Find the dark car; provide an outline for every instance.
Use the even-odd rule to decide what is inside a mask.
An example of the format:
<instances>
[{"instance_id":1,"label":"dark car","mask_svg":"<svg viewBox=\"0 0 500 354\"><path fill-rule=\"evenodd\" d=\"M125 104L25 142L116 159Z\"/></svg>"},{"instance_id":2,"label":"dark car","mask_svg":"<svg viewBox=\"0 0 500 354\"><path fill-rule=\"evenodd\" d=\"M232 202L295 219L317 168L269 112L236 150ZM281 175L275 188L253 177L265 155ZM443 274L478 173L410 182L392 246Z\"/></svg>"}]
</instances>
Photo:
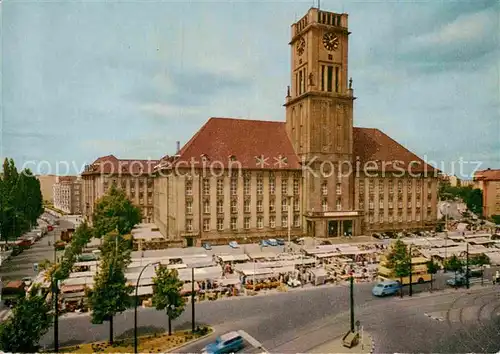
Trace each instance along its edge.
<instances>
[{"instance_id":1,"label":"dark car","mask_svg":"<svg viewBox=\"0 0 500 354\"><path fill-rule=\"evenodd\" d=\"M278 245L282 246L285 245L285 240L281 238L277 238L279 239L276 239Z\"/></svg>"}]
</instances>

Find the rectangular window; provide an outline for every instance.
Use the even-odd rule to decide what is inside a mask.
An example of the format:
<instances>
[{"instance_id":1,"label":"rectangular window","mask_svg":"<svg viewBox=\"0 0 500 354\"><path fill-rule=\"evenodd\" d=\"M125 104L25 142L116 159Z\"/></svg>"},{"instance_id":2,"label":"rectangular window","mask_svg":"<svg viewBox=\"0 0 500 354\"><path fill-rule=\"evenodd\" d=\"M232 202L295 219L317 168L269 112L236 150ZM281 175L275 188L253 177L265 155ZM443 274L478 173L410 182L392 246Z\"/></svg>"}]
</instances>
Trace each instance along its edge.
<instances>
[{"instance_id":1,"label":"rectangular window","mask_svg":"<svg viewBox=\"0 0 500 354\"><path fill-rule=\"evenodd\" d=\"M210 229L210 219L204 219L203 222L203 230L205 231L209 231Z\"/></svg>"},{"instance_id":2,"label":"rectangular window","mask_svg":"<svg viewBox=\"0 0 500 354\"><path fill-rule=\"evenodd\" d=\"M302 70L299 71L299 76L298 95L301 95L302 94L301 89L302 91L302 79L303 81L302 74Z\"/></svg>"},{"instance_id":3,"label":"rectangular window","mask_svg":"<svg viewBox=\"0 0 500 354\"><path fill-rule=\"evenodd\" d=\"M298 215L294 215L294 219L293 223L294 227L300 227L300 216Z\"/></svg>"},{"instance_id":4,"label":"rectangular window","mask_svg":"<svg viewBox=\"0 0 500 354\"><path fill-rule=\"evenodd\" d=\"M322 189L322 195L326 196L328 193L327 183L325 180L322 184L321 191Z\"/></svg>"},{"instance_id":5,"label":"rectangular window","mask_svg":"<svg viewBox=\"0 0 500 354\"><path fill-rule=\"evenodd\" d=\"M332 66L328 66L327 71L327 90L328 92L332 92L332 87L333 81L332 83L333 77L333 68Z\"/></svg>"},{"instance_id":6,"label":"rectangular window","mask_svg":"<svg viewBox=\"0 0 500 354\"><path fill-rule=\"evenodd\" d=\"M269 193L272 195L276 194L275 193L275 179L273 178L274 179L269 179Z\"/></svg>"},{"instance_id":7,"label":"rectangular window","mask_svg":"<svg viewBox=\"0 0 500 354\"><path fill-rule=\"evenodd\" d=\"M324 91L325 91L325 65L322 65L321 68L321 90Z\"/></svg>"},{"instance_id":8,"label":"rectangular window","mask_svg":"<svg viewBox=\"0 0 500 354\"><path fill-rule=\"evenodd\" d=\"M262 178L258 178L257 181L257 195L262 195L263 193L263 180Z\"/></svg>"},{"instance_id":9,"label":"rectangular window","mask_svg":"<svg viewBox=\"0 0 500 354\"><path fill-rule=\"evenodd\" d=\"M206 201L203 202L204 212L206 214L210 214L210 202L206 200Z\"/></svg>"},{"instance_id":10,"label":"rectangular window","mask_svg":"<svg viewBox=\"0 0 500 354\"><path fill-rule=\"evenodd\" d=\"M222 218L218 218L217 221L217 230L222 231L224 227L223 224L224 219Z\"/></svg>"},{"instance_id":11,"label":"rectangular window","mask_svg":"<svg viewBox=\"0 0 500 354\"><path fill-rule=\"evenodd\" d=\"M337 211L340 211L342 208L341 201L340 197L339 199L337 199L336 203L336 207Z\"/></svg>"},{"instance_id":12,"label":"rectangular window","mask_svg":"<svg viewBox=\"0 0 500 354\"><path fill-rule=\"evenodd\" d=\"M217 201L217 213L222 214L224 211L224 207L223 202L224 201L221 200Z\"/></svg>"},{"instance_id":13,"label":"rectangular window","mask_svg":"<svg viewBox=\"0 0 500 354\"><path fill-rule=\"evenodd\" d=\"M210 195L210 180L208 179L203 179L203 194L206 195Z\"/></svg>"},{"instance_id":14,"label":"rectangular window","mask_svg":"<svg viewBox=\"0 0 500 354\"><path fill-rule=\"evenodd\" d=\"M322 208L323 212L329 211L328 210L328 203L326 198L325 197L322 201Z\"/></svg>"},{"instance_id":15,"label":"rectangular window","mask_svg":"<svg viewBox=\"0 0 500 354\"><path fill-rule=\"evenodd\" d=\"M250 217L245 217L244 220L244 228L246 229L250 229Z\"/></svg>"},{"instance_id":16,"label":"rectangular window","mask_svg":"<svg viewBox=\"0 0 500 354\"><path fill-rule=\"evenodd\" d=\"M217 195L221 196L223 195L224 187L224 181L222 179L218 179L217 182Z\"/></svg>"},{"instance_id":17,"label":"rectangular window","mask_svg":"<svg viewBox=\"0 0 500 354\"><path fill-rule=\"evenodd\" d=\"M250 200L245 200L244 203L244 211L245 213L249 213L250 211Z\"/></svg>"},{"instance_id":18,"label":"rectangular window","mask_svg":"<svg viewBox=\"0 0 500 354\"><path fill-rule=\"evenodd\" d=\"M237 213L237 202L236 200L232 200L231 203L231 213Z\"/></svg>"},{"instance_id":19,"label":"rectangular window","mask_svg":"<svg viewBox=\"0 0 500 354\"><path fill-rule=\"evenodd\" d=\"M238 218L234 217L232 218L231 219L231 230L236 230L237 228L237 219Z\"/></svg>"},{"instance_id":20,"label":"rectangular window","mask_svg":"<svg viewBox=\"0 0 500 354\"><path fill-rule=\"evenodd\" d=\"M245 178L244 181L244 194L246 195L250 195L250 180L249 178Z\"/></svg>"},{"instance_id":21,"label":"rectangular window","mask_svg":"<svg viewBox=\"0 0 500 354\"><path fill-rule=\"evenodd\" d=\"M303 94L306 90L306 84L307 72L307 68L304 68L303 70L302 87L302 92Z\"/></svg>"},{"instance_id":22,"label":"rectangular window","mask_svg":"<svg viewBox=\"0 0 500 354\"><path fill-rule=\"evenodd\" d=\"M288 181L287 179L283 179L281 182L281 192L282 196L287 196L288 192Z\"/></svg>"},{"instance_id":23,"label":"rectangular window","mask_svg":"<svg viewBox=\"0 0 500 354\"><path fill-rule=\"evenodd\" d=\"M293 184L293 193L294 195L298 195L299 193L299 181L298 179L294 179Z\"/></svg>"},{"instance_id":24,"label":"rectangular window","mask_svg":"<svg viewBox=\"0 0 500 354\"><path fill-rule=\"evenodd\" d=\"M262 229L263 227L263 217L257 217L257 227L258 229Z\"/></svg>"},{"instance_id":25,"label":"rectangular window","mask_svg":"<svg viewBox=\"0 0 500 354\"><path fill-rule=\"evenodd\" d=\"M276 220L275 216L270 216L269 221L270 228L275 228L276 226Z\"/></svg>"},{"instance_id":26,"label":"rectangular window","mask_svg":"<svg viewBox=\"0 0 500 354\"><path fill-rule=\"evenodd\" d=\"M262 200L258 200L256 205L257 207L257 212L262 212L263 210L263 202Z\"/></svg>"},{"instance_id":27,"label":"rectangular window","mask_svg":"<svg viewBox=\"0 0 500 354\"><path fill-rule=\"evenodd\" d=\"M339 92L339 67L335 67L335 92Z\"/></svg>"},{"instance_id":28,"label":"rectangular window","mask_svg":"<svg viewBox=\"0 0 500 354\"><path fill-rule=\"evenodd\" d=\"M342 194L341 191L341 183L337 183L336 188L336 193L337 195L341 195Z\"/></svg>"},{"instance_id":29,"label":"rectangular window","mask_svg":"<svg viewBox=\"0 0 500 354\"><path fill-rule=\"evenodd\" d=\"M270 200L269 203L269 208L270 212L275 212L275 200L273 199L274 200Z\"/></svg>"},{"instance_id":30,"label":"rectangular window","mask_svg":"<svg viewBox=\"0 0 500 354\"><path fill-rule=\"evenodd\" d=\"M283 216L282 217L282 227L287 227L288 225L288 219L286 215L285 215Z\"/></svg>"},{"instance_id":31,"label":"rectangular window","mask_svg":"<svg viewBox=\"0 0 500 354\"><path fill-rule=\"evenodd\" d=\"M187 201L189 202L186 202L186 213L188 214L192 214L192 208L193 206L191 201Z\"/></svg>"},{"instance_id":32,"label":"rectangular window","mask_svg":"<svg viewBox=\"0 0 500 354\"><path fill-rule=\"evenodd\" d=\"M284 198L282 200L282 211L286 211L288 210L287 207L287 200L288 199Z\"/></svg>"},{"instance_id":33,"label":"rectangular window","mask_svg":"<svg viewBox=\"0 0 500 354\"><path fill-rule=\"evenodd\" d=\"M231 181L231 187L230 185L231 194L232 196L236 196L237 194L237 180L236 178L232 178Z\"/></svg>"},{"instance_id":34,"label":"rectangular window","mask_svg":"<svg viewBox=\"0 0 500 354\"><path fill-rule=\"evenodd\" d=\"M294 201L294 211L300 211L300 205L299 198L295 198Z\"/></svg>"}]
</instances>

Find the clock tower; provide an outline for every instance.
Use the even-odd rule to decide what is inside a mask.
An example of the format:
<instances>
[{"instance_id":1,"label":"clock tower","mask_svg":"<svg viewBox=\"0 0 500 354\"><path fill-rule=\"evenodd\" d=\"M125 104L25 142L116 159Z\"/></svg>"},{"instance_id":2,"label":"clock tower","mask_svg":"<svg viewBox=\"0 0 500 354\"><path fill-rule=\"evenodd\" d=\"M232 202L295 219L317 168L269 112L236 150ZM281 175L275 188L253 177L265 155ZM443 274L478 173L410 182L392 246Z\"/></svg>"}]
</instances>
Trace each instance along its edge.
<instances>
[{"instance_id":1,"label":"clock tower","mask_svg":"<svg viewBox=\"0 0 500 354\"><path fill-rule=\"evenodd\" d=\"M288 89L286 100L286 124L287 132L296 152L301 159L304 167L303 180L304 195L302 209L305 213L308 234L313 233L317 236L338 236L345 233L355 234L356 222L352 220L344 226L344 217L331 219L328 215L336 215L342 212L354 212L354 175L348 171L353 169L353 97L352 82L348 77L348 15L322 11L317 8L311 8L305 16L291 26L291 85Z\"/></svg>"}]
</instances>

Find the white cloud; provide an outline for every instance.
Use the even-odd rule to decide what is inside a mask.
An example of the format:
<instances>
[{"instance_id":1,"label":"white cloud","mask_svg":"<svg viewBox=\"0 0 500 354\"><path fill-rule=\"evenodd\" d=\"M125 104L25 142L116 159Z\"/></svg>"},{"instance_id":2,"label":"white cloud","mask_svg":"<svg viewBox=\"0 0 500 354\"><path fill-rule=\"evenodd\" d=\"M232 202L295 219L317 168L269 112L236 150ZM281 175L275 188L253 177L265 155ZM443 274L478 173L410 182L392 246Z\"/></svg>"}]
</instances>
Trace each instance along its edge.
<instances>
[{"instance_id":1,"label":"white cloud","mask_svg":"<svg viewBox=\"0 0 500 354\"><path fill-rule=\"evenodd\" d=\"M438 31L413 38L408 45L429 46L434 46L438 45L453 46L458 45L465 46L481 40L486 36L498 36L499 26L499 19L498 14L494 11L487 10L479 12L460 16L456 20L441 27Z\"/></svg>"},{"instance_id":2,"label":"white cloud","mask_svg":"<svg viewBox=\"0 0 500 354\"><path fill-rule=\"evenodd\" d=\"M200 113L200 109L198 107L194 108L194 107L179 106L157 103L148 103L144 104L141 104L139 108L143 112L169 118L175 118L184 117L187 115L194 115Z\"/></svg>"}]
</instances>

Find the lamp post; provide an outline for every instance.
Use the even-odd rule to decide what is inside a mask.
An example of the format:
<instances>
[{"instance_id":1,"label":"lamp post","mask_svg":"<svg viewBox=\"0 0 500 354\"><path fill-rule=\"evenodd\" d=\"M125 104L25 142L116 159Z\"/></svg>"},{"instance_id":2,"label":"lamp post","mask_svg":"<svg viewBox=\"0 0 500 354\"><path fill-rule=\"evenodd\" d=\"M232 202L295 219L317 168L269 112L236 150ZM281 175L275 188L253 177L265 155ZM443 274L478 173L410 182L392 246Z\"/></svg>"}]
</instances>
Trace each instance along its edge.
<instances>
[{"instance_id":1,"label":"lamp post","mask_svg":"<svg viewBox=\"0 0 500 354\"><path fill-rule=\"evenodd\" d=\"M292 195L288 195L288 226L288 247L289 253L291 250L291 228L292 218L291 214L292 208L292 200L293 196Z\"/></svg>"},{"instance_id":2,"label":"lamp post","mask_svg":"<svg viewBox=\"0 0 500 354\"><path fill-rule=\"evenodd\" d=\"M469 243L466 239L466 273L465 277L466 281L466 288L468 289L470 288L469 279Z\"/></svg>"},{"instance_id":3,"label":"lamp post","mask_svg":"<svg viewBox=\"0 0 500 354\"><path fill-rule=\"evenodd\" d=\"M157 265L160 263L158 262L152 262L147 264L142 268L136 283L135 293L135 297L134 318L134 353L138 353L138 332L137 319L138 299L138 290L140 279L144 271L148 266L153 265Z\"/></svg>"},{"instance_id":4,"label":"lamp post","mask_svg":"<svg viewBox=\"0 0 500 354\"><path fill-rule=\"evenodd\" d=\"M195 282L194 273L194 268L190 268L192 269L192 275L191 282L192 286L191 297L192 315L192 331L194 334L195 330L195 293L194 280Z\"/></svg>"},{"instance_id":5,"label":"lamp post","mask_svg":"<svg viewBox=\"0 0 500 354\"><path fill-rule=\"evenodd\" d=\"M412 294L412 244L410 244L409 247L409 295L411 298Z\"/></svg>"},{"instance_id":6,"label":"lamp post","mask_svg":"<svg viewBox=\"0 0 500 354\"><path fill-rule=\"evenodd\" d=\"M351 263L350 280L350 329L353 334L355 330L354 311L354 273L352 264Z\"/></svg>"},{"instance_id":7,"label":"lamp post","mask_svg":"<svg viewBox=\"0 0 500 354\"><path fill-rule=\"evenodd\" d=\"M58 303L59 281L55 279L53 273L52 276L52 288L54 304L54 352L58 352L59 348L58 331L58 318L59 314Z\"/></svg>"},{"instance_id":8,"label":"lamp post","mask_svg":"<svg viewBox=\"0 0 500 354\"><path fill-rule=\"evenodd\" d=\"M444 260L446 263L447 259L447 248L448 230L448 223L449 205L450 207L449 203L446 203L445 206L446 210L445 217L445 255ZM446 273L447 271L445 266L443 272Z\"/></svg>"}]
</instances>

